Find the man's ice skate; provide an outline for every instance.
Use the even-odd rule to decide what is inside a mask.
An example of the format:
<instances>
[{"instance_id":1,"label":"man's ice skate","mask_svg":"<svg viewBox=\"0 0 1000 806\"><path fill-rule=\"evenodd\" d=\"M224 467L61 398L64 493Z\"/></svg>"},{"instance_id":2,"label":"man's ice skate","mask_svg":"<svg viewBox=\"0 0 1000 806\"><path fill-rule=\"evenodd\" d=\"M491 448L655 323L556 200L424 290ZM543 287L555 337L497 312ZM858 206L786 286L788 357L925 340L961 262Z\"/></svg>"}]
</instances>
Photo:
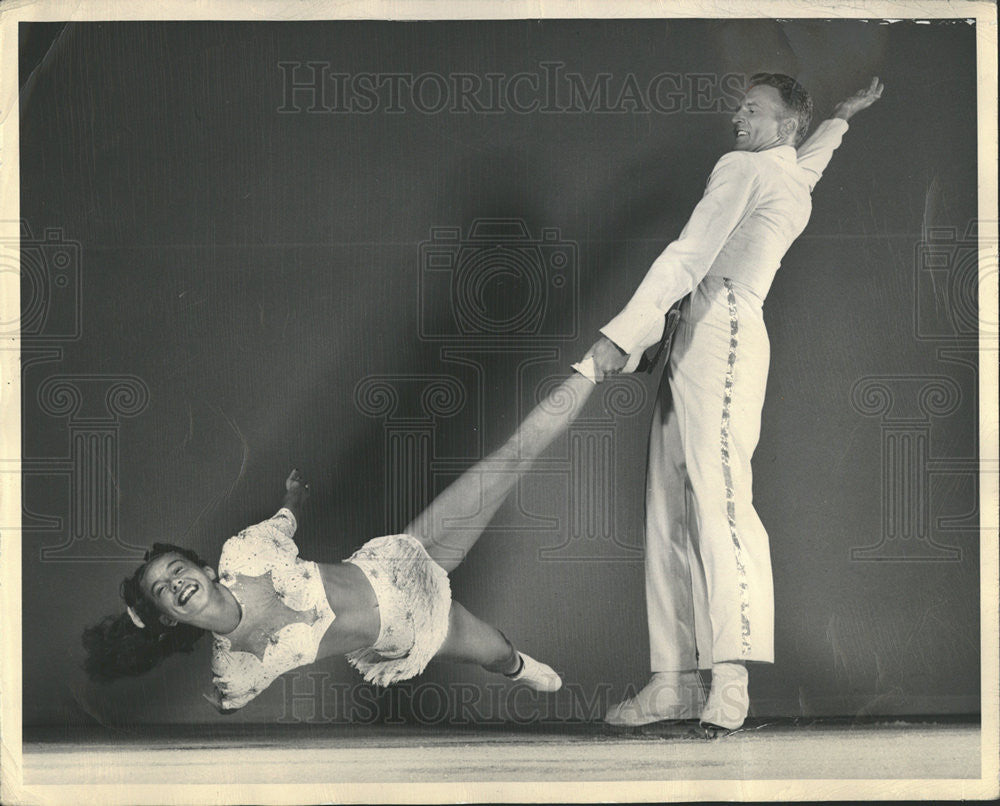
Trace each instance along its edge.
<instances>
[{"instance_id":1,"label":"man's ice skate","mask_svg":"<svg viewBox=\"0 0 1000 806\"><path fill-rule=\"evenodd\" d=\"M662 721L677 721L698 719L705 707L706 695L699 673L695 671L680 672L655 672L645 687L635 695L610 707L605 717L605 723L617 727L636 727Z\"/></svg>"},{"instance_id":2,"label":"man's ice skate","mask_svg":"<svg viewBox=\"0 0 1000 806\"><path fill-rule=\"evenodd\" d=\"M746 666L740 663L718 663L713 665L711 689L705 707L700 716L701 726L710 731L721 729L732 731L739 729L743 724L747 716L749 707L748 678Z\"/></svg>"}]
</instances>

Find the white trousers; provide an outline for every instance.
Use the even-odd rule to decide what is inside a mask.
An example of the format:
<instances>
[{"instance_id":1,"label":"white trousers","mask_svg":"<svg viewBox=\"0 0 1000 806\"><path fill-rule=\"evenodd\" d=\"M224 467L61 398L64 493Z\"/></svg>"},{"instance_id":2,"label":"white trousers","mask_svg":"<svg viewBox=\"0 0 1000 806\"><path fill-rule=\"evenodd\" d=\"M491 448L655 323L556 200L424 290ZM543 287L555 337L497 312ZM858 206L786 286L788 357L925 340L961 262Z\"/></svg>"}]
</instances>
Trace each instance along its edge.
<instances>
[{"instance_id":1,"label":"white trousers","mask_svg":"<svg viewBox=\"0 0 1000 806\"><path fill-rule=\"evenodd\" d=\"M759 297L728 279L707 276L683 304L680 321L654 413L648 458L646 513L646 589L652 672L710 668L713 662L744 660L773 662L773 588L767 534L752 504L751 458L758 442L770 353Z\"/></svg>"}]
</instances>

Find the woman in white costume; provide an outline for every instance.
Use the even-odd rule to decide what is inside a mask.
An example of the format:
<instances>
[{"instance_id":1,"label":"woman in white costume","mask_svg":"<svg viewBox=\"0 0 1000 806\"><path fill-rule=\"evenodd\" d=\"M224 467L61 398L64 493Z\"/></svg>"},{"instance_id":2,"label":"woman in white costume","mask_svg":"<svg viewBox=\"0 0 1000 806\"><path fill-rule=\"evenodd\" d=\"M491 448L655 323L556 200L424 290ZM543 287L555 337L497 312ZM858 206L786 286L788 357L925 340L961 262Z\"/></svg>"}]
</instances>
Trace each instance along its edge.
<instances>
[{"instance_id":1,"label":"woman in white costume","mask_svg":"<svg viewBox=\"0 0 1000 806\"><path fill-rule=\"evenodd\" d=\"M501 448L468 470L431 503L401 534L372 539L344 562L327 564L302 560L293 539L309 488L297 470L287 476L282 506L272 518L250 527L225 542L216 569L185 548L157 543L148 551L144 563L120 586L126 612L107 618L84 632L89 677L104 681L144 673L173 652L190 652L196 641L210 632L213 637L213 703L223 712L243 707L285 672L342 653L371 682L384 686L420 674L432 658L476 664L545 692L557 691L562 681L551 668L516 650L500 630L477 618L451 597L448 573L458 566L528 465L575 420L595 386L577 373L562 382L533 410ZM462 519L461 530L446 527L454 519Z\"/></svg>"}]
</instances>

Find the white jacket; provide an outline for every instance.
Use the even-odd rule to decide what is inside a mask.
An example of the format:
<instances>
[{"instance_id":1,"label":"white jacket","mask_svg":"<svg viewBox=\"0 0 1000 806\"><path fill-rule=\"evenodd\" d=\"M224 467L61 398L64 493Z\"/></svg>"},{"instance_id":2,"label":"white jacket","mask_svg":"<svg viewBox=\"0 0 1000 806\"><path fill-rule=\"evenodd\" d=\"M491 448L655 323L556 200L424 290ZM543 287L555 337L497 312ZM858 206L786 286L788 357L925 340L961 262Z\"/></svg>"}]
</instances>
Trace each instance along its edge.
<instances>
[{"instance_id":1,"label":"white jacket","mask_svg":"<svg viewBox=\"0 0 1000 806\"><path fill-rule=\"evenodd\" d=\"M751 289L763 302L786 250L804 229L811 213L811 193L848 128L847 121L836 118L822 122L798 152L791 146L780 146L758 152L735 151L725 154L714 167L703 196L677 240L673 241L656 259L625 308L600 331L632 357L625 369L637 362L638 356L661 338L666 310L696 287L706 275L726 277Z\"/></svg>"}]
</instances>

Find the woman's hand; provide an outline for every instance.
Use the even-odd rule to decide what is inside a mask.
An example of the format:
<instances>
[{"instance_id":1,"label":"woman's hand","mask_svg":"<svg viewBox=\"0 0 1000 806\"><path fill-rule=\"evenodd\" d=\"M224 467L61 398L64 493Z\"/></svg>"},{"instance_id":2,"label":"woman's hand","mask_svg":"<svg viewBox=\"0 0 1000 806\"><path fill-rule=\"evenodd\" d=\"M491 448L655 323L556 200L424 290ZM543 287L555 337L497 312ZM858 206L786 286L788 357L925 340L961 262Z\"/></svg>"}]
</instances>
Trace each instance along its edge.
<instances>
[{"instance_id":1,"label":"woman's hand","mask_svg":"<svg viewBox=\"0 0 1000 806\"><path fill-rule=\"evenodd\" d=\"M302 475L297 469L293 469L285 481L286 492L283 499L282 506L290 510L296 519L296 523L300 522L303 504L311 493L309 486Z\"/></svg>"},{"instance_id":2,"label":"woman's hand","mask_svg":"<svg viewBox=\"0 0 1000 806\"><path fill-rule=\"evenodd\" d=\"M297 469L293 469L285 480L285 485L287 493L296 493L302 496L302 501L310 495L309 484L305 482L304 477Z\"/></svg>"},{"instance_id":3,"label":"woman's hand","mask_svg":"<svg viewBox=\"0 0 1000 806\"><path fill-rule=\"evenodd\" d=\"M213 706L219 714L226 715L231 715L236 713L240 709L230 708L223 708L221 694L218 690L213 690L212 694L202 693L203 698L213 705Z\"/></svg>"}]
</instances>

